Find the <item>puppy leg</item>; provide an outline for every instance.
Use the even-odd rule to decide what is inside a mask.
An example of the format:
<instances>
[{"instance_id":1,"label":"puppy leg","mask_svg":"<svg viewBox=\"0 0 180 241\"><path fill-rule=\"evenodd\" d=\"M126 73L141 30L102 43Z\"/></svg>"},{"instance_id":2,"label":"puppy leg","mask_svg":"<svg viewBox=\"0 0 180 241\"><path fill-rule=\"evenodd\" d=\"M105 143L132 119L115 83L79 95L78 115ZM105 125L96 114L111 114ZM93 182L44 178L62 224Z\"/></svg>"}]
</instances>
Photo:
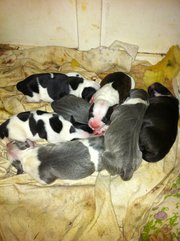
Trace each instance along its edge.
<instances>
[{"instance_id":1,"label":"puppy leg","mask_svg":"<svg viewBox=\"0 0 180 241\"><path fill-rule=\"evenodd\" d=\"M12 166L14 166L17 170L17 175L22 174L24 172L23 169L21 162L18 160L13 160L12 162Z\"/></svg>"}]
</instances>

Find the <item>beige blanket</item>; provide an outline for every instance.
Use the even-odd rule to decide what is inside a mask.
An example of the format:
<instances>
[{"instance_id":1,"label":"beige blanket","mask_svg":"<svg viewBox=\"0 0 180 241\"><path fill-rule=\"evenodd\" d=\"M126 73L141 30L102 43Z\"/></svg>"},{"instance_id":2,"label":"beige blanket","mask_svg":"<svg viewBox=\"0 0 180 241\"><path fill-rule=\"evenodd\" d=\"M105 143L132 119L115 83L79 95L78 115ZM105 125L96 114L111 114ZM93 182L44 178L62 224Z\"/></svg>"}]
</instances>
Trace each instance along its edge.
<instances>
[{"instance_id":1,"label":"beige blanket","mask_svg":"<svg viewBox=\"0 0 180 241\"><path fill-rule=\"evenodd\" d=\"M0 240L7 241L97 241L138 241L153 206L161 203L168 192L168 189L180 173L180 142L177 136L177 139L167 156L161 161L157 163L148 163L144 161L136 172L131 180L126 182L117 176L111 177L107 172L95 173L88 177L78 181L62 180L56 180L52 185L42 185L33 180L28 174L16 175L14 169L10 167L6 155L6 147L4 141L0 141ZM99 82L103 76L109 72L116 71L121 71L130 72L136 80L136 86L145 88L143 81L144 72L149 64L135 64L134 60L137 52L137 47L132 45L123 46L117 42L108 48L103 47L84 52L60 47L38 47L25 49L17 47L1 46L0 53L0 122L2 122L12 115L22 111L37 109L52 111L50 104L42 102L38 103L27 103L24 96L16 90L15 84L29 75L34 73L51 72L69 72L76 71L90 79L94 79Z\"/></svg>"}]
</instances>

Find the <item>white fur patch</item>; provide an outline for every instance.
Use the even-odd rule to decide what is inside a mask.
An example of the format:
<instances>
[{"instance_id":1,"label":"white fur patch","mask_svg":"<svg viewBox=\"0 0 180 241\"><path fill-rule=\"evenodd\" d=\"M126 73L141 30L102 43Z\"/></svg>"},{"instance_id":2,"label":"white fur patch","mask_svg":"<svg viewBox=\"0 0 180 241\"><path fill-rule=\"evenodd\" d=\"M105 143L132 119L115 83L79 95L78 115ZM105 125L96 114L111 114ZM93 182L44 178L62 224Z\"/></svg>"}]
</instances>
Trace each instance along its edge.
<instances>
[{"instance_id":1,"label":"white fur patch","mask_svg":"<svg viewBox=\"0 0 180 241\"><path fill-rule=\"evenodd\" d=\"M109 106L111 106L119 103L119 94L117 90L116 90L112 87L112 83L107 83L109 84L105 84L104 86L97 90L97 91L93 96L94 102L95 104L98 100L102 100L107 101L109 102Z\"/></svg>"},{"instance_id":2,"label":"white fur patch","mask_svg":"<svg viewBox=\"0 0 180 241\"><path fill-rule=\"evenodd\" d=\"M50 113L46 113L41 115L37 115L35 111L34 113L34 118L36 121L41 120L43 120L45 127L46 133L47 131L47 138L48 142L53 143L61 142L63 141L67 141L73 139L73 135L70 133L70 129L72 125L69 121L65 120L63 117L59 116L59 119L62 123L62 129L59 134L53 130L50 125L49 120L53 115Z\"/></svg>"},{"instance_id":3,"label":"white fur patch","mask_svg":"<svg viewBox=\"0 0 180 241\"><path fill-rule=\"evenodd\" d=\"M22 150L24 151L20 151L19 158L20 161L22 165L24 172L28 174L33 178L39 182L43 184L47 184L42 180L41 179L39 175L39 167L41 163L38 159L38 146L37 148Z\"/></svg>"},{"instance_id":4,"label":"white fur patch","mask_svg":"<svg viewBox=\"0 0 180 241\"><path fill-rule=\"evenodd\" d=\"M38 93L33 92L33 96L31 97L26 95L26 98L27 102L39 102L40 101L40 97Z\"/></svg>"},{"instance_id":5,"label":"white fur patch","mask_svg":"<svg viewBox=\"0 0 180 241\"><path fill-rule=\"evenodd\" d=\"M99 120L103 120L101 119L105 116L110 105L108 101L106 100L99 100L95 102L93 109L93 113L94 117L98 118Z\"/></svg>"},{"instance_id":6,"label":"white fur patch","mask_svg":"<svg viewBox=\"0 0 180 241\"><path fill-rule=\"evenodd\" d=\"M84 79L86 79L84 77L77 72L70 72L65 74L70 77L80 77Z\"/></svg>"},{"instance_id":7,"label":"white fur patch","mask_svg":"<svg viewBox=\"0 0 180 241\"><path fill-rule=\"evenodd\" d=\"M32 134L29 127L29 122L28 120L24 122L25 121L21 121L16 115L11 117L9 122L7 126L7 127L9 134L9 139L22 141L23 142L27 139L29 139L33 141L35 141L39 139L39 136L36 134L34 137Z\"/></svg>"},{"instance_id":8,"label":"white fur patch","mask_svg":"<svg viewBox=\"0 0 180 241\"><path fill-rule=\"evenodd\" d=\"M89 80L85 80L85 78L82 84L81 82L76 90L72 90L74 89L70 88L70 94L72 94L76 96L81 98L82 97L82 93L85 88L90 87L95 88L93 89L97 90L101 87L100 86L97 82Z\"/></svg>"},{"instance_id":9,"label":"white fur patch","mask_svg":"<svg viewBox=\"0 0 180 241\"><path fill-rule=\"evenodd\" d=\"M127 77L128 75L131 80L131 89L134 89L135 87L135 80L129 75L127 74L126 73Z\"/></svg>"},{"instance_id":10,"label":"white fur patch","mask_svg":"<svg viewBox=\"0 0 180 241\"><path fill-rule=\"evenodd\" d=\"M80 142L87 147L88 147L89 152L90 156L90 160L93 164L94 162L95 170L96 171L98 171L99 159L99 152L89 145L89 141L87 140L80 140Z\"/></svg>"},{"instance_id":11,"label":"white fur patch","mask_svg":"<svg viewBox=\"0 0 180 241\"><path fill-rule=\"evenodd\" d=\"M143 100L140 98L127 98L124 103L121 104L123 105L127 105L141 103L147 105L148 105L147 101Z\"/></svg>"},{"instance_id":12,"label":"white fur patch","mask_svg":"<svg viewBox=\"0 0 180 241\"><path fill-rule=\"evenodd\" d=\"M54 74L52 73L50 73L50 77L53 78L54 78Z\"/></svg>"},{"instance_id":13,"label":"white fur patch","mask_svg":"<svg viewBox=\"0 0 180 241\"><path fill-rule=\"evenodd\" d=\"M53 100L49 95L47 89L48 88L43 88L39 83L38 81L39 91L39 96L40 100L42 100L48 102L52 102Z\"/></svg>"},{"instance_id":14,"label":"white fur patch","mask_svg":"<svg viewBox=\"0 0 180 241\"><path fill-rule=\"evenodd\" d=\"M65 74L70 77L78 77L83 78L83 80L84 80L82 84L81 82L76 90L72 90L74 89L70 88L70 94L72 94L76 96L81 98L82 97L82 93L84 89L84 88L91 87L92 87L96 90L98 90L100 87L99 83L96 82L92 80L89 80L84 77L78 73L76 72L72 72Z\"/></svg>"}]
</instances>

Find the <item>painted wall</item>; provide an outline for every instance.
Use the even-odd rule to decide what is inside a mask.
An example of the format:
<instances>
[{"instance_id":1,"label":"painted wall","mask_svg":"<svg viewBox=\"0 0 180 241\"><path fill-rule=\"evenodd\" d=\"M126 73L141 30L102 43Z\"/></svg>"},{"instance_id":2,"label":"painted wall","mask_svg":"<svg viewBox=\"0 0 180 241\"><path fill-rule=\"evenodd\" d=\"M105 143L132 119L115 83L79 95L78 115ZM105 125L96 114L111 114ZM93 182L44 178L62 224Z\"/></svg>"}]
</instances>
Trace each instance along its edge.
<instances>
[{"instance_id":1,"label":"painted wall","mask_svg":"<svg viewBox=\"0 0 180 241\"><path fill-rule=\"evenodd\" d=\"M77 48L78 46L77 28L76 5L76 0L70 0L69 1L63 0L0 0L0 43L11 43L29 45L64 45L64 46Z\"/></svg>"},{"instance_id":2,"label":"painted wall","mask_svg":"<svg viewBox=\"0 0 180 241\"><path fill-rule=\"evenodd\" d=\"M74 0L0 0L0 43L5 43L29 45L59 45L74 48L78 48L81 50L86 50L97 47L101 45L108 46L115 40L120 40L126 42L137 44L140 52L161 53L165 53L172 44L180 44L180 0L153 0L149 1L139 0Z\"/></svg>"}]
</instances>

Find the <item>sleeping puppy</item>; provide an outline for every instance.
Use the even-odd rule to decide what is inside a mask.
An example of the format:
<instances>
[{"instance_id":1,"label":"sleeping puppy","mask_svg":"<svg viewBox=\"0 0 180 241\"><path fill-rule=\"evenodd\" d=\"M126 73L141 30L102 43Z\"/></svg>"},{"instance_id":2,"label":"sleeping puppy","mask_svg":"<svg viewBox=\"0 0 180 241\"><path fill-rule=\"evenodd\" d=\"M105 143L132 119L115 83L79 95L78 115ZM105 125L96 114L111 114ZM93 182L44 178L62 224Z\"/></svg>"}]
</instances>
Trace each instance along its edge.
<instances>
[{"instance_id":1,"label":"sleeping puppy","mask_svg":"<svg viewBox=\"0 0 180 241\"><path fill-rule=\"evenodd\" d=\"M34 74L29 76L23 80L17 83L16 88L25 95L28 102L38 102L42 101L51 102L55 99L59 99L65 95L69 94L69 87L68 78L65 74L59 73L41 73L39 74Z\"/></svg>"},{"instance_id":2,"label":"sleeping puppy","mask_svg":"<svg viewBox=\"0 0 180 241\"><path fill-rule=\"evenodd\" d=\"M32 142L28 141L24 142L25 143L15 141L7 144L7 148L8 158L14 167L15 166L17 169L17 173L19 174L24 172L27 173L37 181L43 184L49 184L56 180L57 178L74 180L84 178L90 175L94 172L102 170L101 155L104 149L104 137L92 137L88 139L77 140L70 142L61 143L55 144L48 144L35 147Z\"/></svg>"},{"instance_id":3,"label":"sleeping puppy","mask_svg":"<svg viewBox=\"0 0 180 241\"><path fill-rule=\"evenodd\" d=\"M94 81L88 80L81 76L77 73L61 74L63 73L42 73L38 74L34 74L19 82L16 84L17 89L25 95L28 102L38 102L42 100L42 101L51 102L60 98L68 94L72 94L85 99L89 101L91 97L96 91L100 87L99 84Z\"/></svg>"},{"instance_id":4,"label":"sleeping puppy","mask_svg":"<svg viewBox=\"0 0 180 241\"><path fill-rule=\"evenodd\" d=\"M89 123L88 121L89 126L93 129L95 134L103 134L106 130L110 122L110 117L114 109L115 105L123 103L125 100L129 95L129 93L130 89L134 88L135 84L134 80L128 75L122 72L116 72L108 75L102 80L101 85L100 83L101 87L92 97L90 101L91 105L89 112Z\"/></svg>"},{"instance_id":5,"label":"sleeping puppy","mask_svg":"<svg viewBox=\"0 0 180 241\"><path fill-rule=\"evenodd\" d=\"M2 139L7 138L12 140L25 141L28 139L32 141L38 141L44 139L51 143L55 143L60 142L67 141L79 138L86 138L90 136L88 132L90 128L89 128L87 124L82 127L82 129L79 129L78 126L73 126L71 122L66 120L61 116L55 113L50 113L38 110L36 111L32 111L22 112L18 114L13 116L0 125L0 138Z\"/></svg>"},{"instance_id":6,"label":"sleeping puppy","mask_svg":"<svg viewBox=\"0 0 180 241\"><path fill-rule=\"evenodd\" d=\"M144 118L142 127L140 132L139 145L143 155L143 159L148 162L156 162L160 160L165 157L165 156L169 151L173 144L176 138L177 132L179 113L179 108L178 110L179 103L177 98L175 98L169 90L161 84L157 82L148 87L148 92L150 97L149 101L149 105L146 111Z\"/></svg>"},{"instance_id":7,"label":"sleeping puppy","mask_svg":"<svg viewBox=\"0 0 180 241\"><path fill-rule=\"evenodd\" d=\"M64 119L71 121L71 115L77 121L82 123L86 123L87 125L88 121L89 113L90 103L83 99L75 96L73 95L67 95L58 100L53 101L51 104L53 111L64 117Z\"/></svg>"},{"instance_id":8,"label":"sleeping puppy","mask_svg":"<svg viewBox=\"0 0 180 241\"><path fill-rule=\"evenodd\" d=\"M144 90L140 89L134 89L130 91L130 95L124 103L116 107L111 117L111 123L105 134L104 138L105 146L105 151L102 156L102 162L105 169L112 175L120 175L123 180L128 180L132 177L134 172L139 166L142 160L142 154L139 149L139 136L140 130L143 120L144 114L148 104L147 99L147 94Z\"/></svg>"}]
</instances>

